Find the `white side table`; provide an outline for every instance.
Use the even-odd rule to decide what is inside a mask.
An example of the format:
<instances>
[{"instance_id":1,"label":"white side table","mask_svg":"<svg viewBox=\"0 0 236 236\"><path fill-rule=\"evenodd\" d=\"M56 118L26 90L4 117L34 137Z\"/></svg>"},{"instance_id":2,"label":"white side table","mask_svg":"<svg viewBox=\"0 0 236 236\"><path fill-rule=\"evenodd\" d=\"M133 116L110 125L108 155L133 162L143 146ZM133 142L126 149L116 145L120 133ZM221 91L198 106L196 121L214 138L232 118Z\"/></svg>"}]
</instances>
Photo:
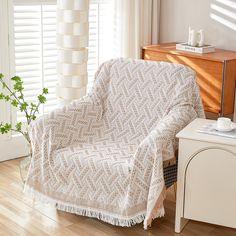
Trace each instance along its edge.
<instances>
[{"instance_id":1,"label":"white side table","mask_svg":"<svg viewBox=\"0 0 236 236\"><path fill-rule=\"evenodd\" d=\"M196 130L206 123L216 122L215 121L203 119L196 119L177 134L179 141L178 173L177 188L176 216L175 223L175 232L179 233L183 228L189 219L236 228L236 139L226 138L218 136L204 134L196 132Z\"/></svg>"}]
</instances>

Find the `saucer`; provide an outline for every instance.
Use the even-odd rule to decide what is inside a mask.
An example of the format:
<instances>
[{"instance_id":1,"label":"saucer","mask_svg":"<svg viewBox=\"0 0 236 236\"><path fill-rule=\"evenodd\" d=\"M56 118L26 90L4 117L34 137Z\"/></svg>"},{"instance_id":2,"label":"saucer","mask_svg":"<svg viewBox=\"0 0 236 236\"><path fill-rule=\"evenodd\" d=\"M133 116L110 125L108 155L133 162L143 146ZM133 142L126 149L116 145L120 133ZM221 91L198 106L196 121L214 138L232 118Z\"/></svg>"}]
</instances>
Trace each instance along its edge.
<instances>
[{"instance_id":1,"label":"saucer","mask_svg":"<svg viewBox=\"0 0 236 236\"><path fill-rule=\"evenodd\" d=\"M227 128L218 128L216 123L215 125L214 123L213 128L216 130L222 132L228 132L234 130L236 128L236 124L232 123L231 122L231 127Z\"/></svg>"}]
</instances>

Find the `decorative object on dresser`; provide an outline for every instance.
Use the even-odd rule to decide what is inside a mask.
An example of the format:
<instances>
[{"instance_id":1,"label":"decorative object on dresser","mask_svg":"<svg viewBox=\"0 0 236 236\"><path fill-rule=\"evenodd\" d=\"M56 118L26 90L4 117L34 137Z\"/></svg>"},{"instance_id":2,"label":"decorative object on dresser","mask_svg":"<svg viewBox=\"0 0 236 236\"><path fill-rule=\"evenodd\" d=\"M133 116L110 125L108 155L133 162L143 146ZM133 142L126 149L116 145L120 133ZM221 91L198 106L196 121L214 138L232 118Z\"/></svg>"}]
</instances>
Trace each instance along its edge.
<instances>
[{"instance_id":1,"label":"decorative object on dresser","mask_svg":"<svg viewBox=\"0 0 236 236\"><path fill-rule=\"evenodd\" d=\"M176 45L176 49L190 52L201 53L206 53L213 52L215 51L215 47L210 45L206 45L204 42L204 32L202 29L198 31L195 31L193 28L192 30L189 26L189 31L188 42L182 43L177 43Z\"/></svg>"},{"instance_id":2,"label":"decorative object on dresser","mask_svg":"<svg viewBox=\"0 0 236 236\"><path fill-rule=\"evenodd\" d=\"M148 46L143 48L143 53L142 58L146 60L165 61L187 65L196 71L197 79L200 88L205 112L208 118L217 118L218 116L222 116L233 117L234 107L235 86L236 78L236 52L226 50L218 49L213 53L199 54L175 50L176 43L164 43L166 44L154 45Z\"/></svg>"},{"instance_id":3,"label":"decorative object on dresser","mask_svg":"<svg viewBox=\"0 0 236 236\"><path fill-rule=\"evenodd\" d=\"M211 223L229 227L236 228L236 184L235 186L236 173L235 169L236 165L236 139L205 134L197 132L203 125L216 123L212 120L200 119L196 119L178 133L179 143L178 168L177 191L176 213L175 228L175 232L179 233L183 228L189 219Z\"/></svg>"},{"instance_id":4,"label":"decorative object on dresser","mask_svg":"<svg viewBox=\"0 0 236 236\"><path fill-rule=\"evenodd\" d=\"M196 31L190 27L189 26L189 31L188 40L187 44L190 46L194 47L199 46L197 47L202 47L204 44L204 31L202 29L198 31Z\"/></svg>"},{"instance_id":5,"label":"decorative object on dresser","mask_svg":"<svg viewBox=\"0 0 236 236\"><path fill-rule=\"evenodd\" d=\"M186 43L177 43L176 46L176 50L180 50L189 52L198 53L203 54L201 53L206 53L215 52L215 47L210 45L198 46L191 46Z\"/></svg>"},{"instance_id":6,"label":"decorative object on dresser","mask_svg":"<svg viewBox=\"0 0 236 236\"><path fill-rule=\"evenodd\" d=\"M29 172L25 187L25 191L32 195L53 203L58 209L99 219L112 224L122 226L129 226L144 221L144 229L155 219L164 215L163 201L165 194L165 184L163 176L163 168L176 162L175 153L177 146L176 134L196 117L204 117L204 113L198 86L195 79L195 74L189 67L162 62L149 62L141 60L115 59L102 64L95 76L95 81L91 92L87 95L74 103L52 112L42 117L31 125L29 131L33 146L33 154Z\"/></svg>"}]
</instances>

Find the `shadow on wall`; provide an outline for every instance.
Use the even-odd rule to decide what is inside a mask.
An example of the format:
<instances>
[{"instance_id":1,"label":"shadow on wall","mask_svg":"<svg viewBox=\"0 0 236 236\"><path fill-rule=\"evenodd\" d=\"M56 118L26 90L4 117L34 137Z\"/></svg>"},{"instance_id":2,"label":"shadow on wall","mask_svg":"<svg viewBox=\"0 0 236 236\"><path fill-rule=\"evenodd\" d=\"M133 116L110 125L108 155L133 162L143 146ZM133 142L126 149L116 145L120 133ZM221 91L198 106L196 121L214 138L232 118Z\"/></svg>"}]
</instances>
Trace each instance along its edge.
<instances>
[{"instance_id":1,"label":"shadow on wall","mask_svg":"<svg viewBox=\"0 0 236 236\"><path fill-rule=\"evenodd\" d=\"M235 31L236 31L236 0L213 0L213 2L211 5L211 10L210 17L214 20Z\"/></svg>"}]
</instances>

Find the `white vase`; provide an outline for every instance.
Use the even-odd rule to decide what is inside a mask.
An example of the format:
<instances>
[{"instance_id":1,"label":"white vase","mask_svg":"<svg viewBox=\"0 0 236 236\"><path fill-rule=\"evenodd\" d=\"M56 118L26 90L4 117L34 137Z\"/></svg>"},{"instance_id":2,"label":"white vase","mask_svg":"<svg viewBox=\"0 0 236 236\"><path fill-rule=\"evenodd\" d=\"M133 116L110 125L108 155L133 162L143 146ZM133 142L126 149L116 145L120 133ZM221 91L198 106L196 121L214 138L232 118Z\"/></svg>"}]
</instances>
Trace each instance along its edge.
<instances>
[{"instance_id":1,"label":"white vase","mask_svg":"<svg viewBox=\"0 0 236 236\"><path fill-rule=\"evenodd\" d=\"M196 45L197 47L197 32L195 30L191 30L191 36L190 45L195 47Z\"/></svg>"},{"instance_id":2,"label":"white vase","mask_svg":"<svg viewBox=\"0 0 236 236\"><path fill-rule=\"evenodd\" d=\"M204 46L204 31L203 30L199 30L198 33L198 46L200 47Z\"/></svg>"}]
</instances>

